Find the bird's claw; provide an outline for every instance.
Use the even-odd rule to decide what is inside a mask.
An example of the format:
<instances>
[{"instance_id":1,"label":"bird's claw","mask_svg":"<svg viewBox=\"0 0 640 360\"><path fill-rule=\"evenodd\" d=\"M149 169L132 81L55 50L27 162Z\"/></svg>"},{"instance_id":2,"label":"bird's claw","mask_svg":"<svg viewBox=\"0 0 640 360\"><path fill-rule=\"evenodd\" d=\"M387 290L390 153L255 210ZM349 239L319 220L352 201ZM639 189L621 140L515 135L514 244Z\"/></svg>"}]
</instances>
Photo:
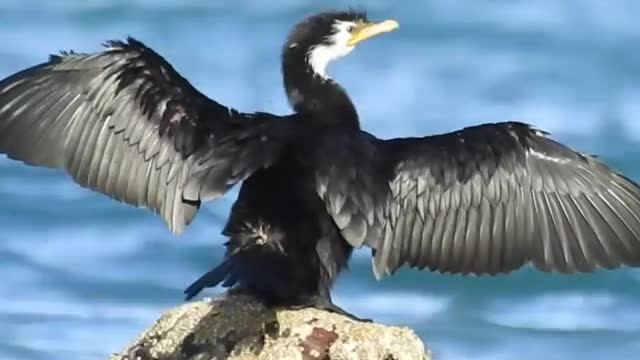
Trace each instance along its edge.
<instances>
[{"instance_id":1,"label":"bird's claw","mask_svg":"<svg viewBox=\"0 0 640 360\"><path fill-rule=\"evenodd\" d=\"M288 308L292 310L298 310L308 308L314 308L330 312L347 317L352 320L360 322L364 322L368 323L374 321L371 319L361 318L345 310L331 302L324 300L313 301L308 303L289 306Z\"/></svg>"}]
</instances>

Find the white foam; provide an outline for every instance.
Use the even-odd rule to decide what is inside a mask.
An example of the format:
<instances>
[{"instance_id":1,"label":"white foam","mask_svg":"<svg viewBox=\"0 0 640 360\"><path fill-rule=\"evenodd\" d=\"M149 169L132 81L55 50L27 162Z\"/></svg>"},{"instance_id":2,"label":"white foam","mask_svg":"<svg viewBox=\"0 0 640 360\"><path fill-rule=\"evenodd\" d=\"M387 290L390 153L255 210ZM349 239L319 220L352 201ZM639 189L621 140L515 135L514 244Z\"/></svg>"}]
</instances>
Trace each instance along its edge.
<instances>
[{"instance_id":1,"label":"white foam","mask_svg":"<svg viewBox=\"0 0 640 360\"><path fill-rule=\"evenodd\" d=\"M508 344L502 344L499 346L488 346L481 349L474 348L468 349L457 344L448 344L432 350L434 358L453 360L515 360L514 355L520 352L515 348L504 346ZM527 356L526 359L538 359L537 357ZM524 360L524 357L518 357L518 360ZM440 344L430 344L432 347ZM549 360L549 358L545 356L545 360Z\"/></svg>"},{"instance_id":2,"label":"white foam","mask_svg":"<svg viewBox=\"0 0 640 360\"><path fill-rule=\"evenodd\" d=\"M129 304L108 303L93 301L89 303L65 296L61 296L51 291L42 291L38 298L34 293L23 297L9 297L6 293L0 301L0 313L7 315L32 315L45 317L60 317L73 318L79 320L85 320L98 321L107 319L112 320L140 321L145 322L158 316L166 308L159 306L143 305L128 303Z\"/></svg>"},{"instance_id":3,"label":"white foam","mask_svg":"<svg viewBox=\"0 0 640 360\"><path fill-rule=\"evenodd\" d=\"M9 317L24 316L39 320L35 321L25 321L11 326L11 337L8 342L38 351L61 353L70 352L73 358L84 358L91 353L102 359L107 353L118 351L137 334L152 323L166 309L159 306L92 302L91 304L66 297L62 297L45 290L38 299L32 293L23 298L14 298L3 296L0 300L0 315ZM95 346L96 342L100 343L99 347Z\"/></svg>"},{"instance_id":4,"label":"white foam","mask_svg":"<svg viewBox=\"0 0 640 360\"><path fill-rule=\"evenodd\" d=\"M485 316L489 322L505 327L561 331L626 330L640 331L640 309L617 299L614 295L606 293L593 293L589 294L572 292L549 294L518 302L504 301L495 303L490 313Z\"/></svg>"},{"instance_id":5,"label":"white foam","mask_svg":"<svg viewBox=\"0 0 640 360\"><path fill-rule=\"evenodd\" d=\"M62 276L66 273L88 282L105 282L122 281L126 283L139 282L161 286L174 286L180 288L207 269L202 268L191 275L185 263L189 261L189 254L193 253L192 247L206 245L210 248L212 260L215 254L224 251L219 237L211 237L211 227L202 231L194 231L187 240L175 238L159 224L150 227L141 222L140 226L117 226L105 229L102 224L85 228L69 228L51 229L46 236L36 231L32 234L28 232L20 232L9 236L3 248L21 254L34 263L64 273L48 275L40 269L35 270L21 265L13 269L20 277L7 279L8 285L24 286L28 283L35 285L47 280L47 276ZM145 249L164 248L163 253L170 252L175 255L166 254L160 257ZM168 268L173 270L159 272Z\"/></svg>"},{"instance_id":6,"label":"white foam","mask_svg":"<svg viewBox=\"0 0 640 360\"><path fill-rule=\"evenodd\" d=\"M45 234L40 227L32 230L22 229L18 231L10 231L5 235L7 240L3 247L22 254L43 265L65 264L71 267L80 267L84 265L90 266L99 258L117 258L136 253L146 242L158 241L157 237L165 238L169 236L162 236L159 231L160 227L149 228L136 223L115 226L111 223L99 222L86 227L79 227L71 223L48 229Z\"/></svg>"},{"instance_id":7,"label":"white foam","mask_svg":"<svg viewBox=\"0 0 640 360\"><path fill-rule=\"evenodd\" d=\"M548 360L564 360L568 358L577 358L575 348L574 350L570 344L532 337L507 336L502 338L496 343L482 343L474 346L466 345L461 341L454 342L450 341L440 342L427 342L432 350L434 359L458 360L535 360L543 359ZM568 357L568 353L575 356ZM590 350L583 349L587 352Z\"/></svg>"},{"instance_id":8,"label":"white foam","mask_svg":"<svg viewBox=\"0 0 640 360\"><path fill-rule=\"evenodd\" d=\"M433 296L412 292L395 291L393 292L374 292L363 295L354 295L344 296L340 294L335 295L335 302L344 308L355 313L357 315L365 317L370 316L380 321L398 323L418 323L445 311L450 306L450 299L445 297Z\"/></svg>"}]
</instances>

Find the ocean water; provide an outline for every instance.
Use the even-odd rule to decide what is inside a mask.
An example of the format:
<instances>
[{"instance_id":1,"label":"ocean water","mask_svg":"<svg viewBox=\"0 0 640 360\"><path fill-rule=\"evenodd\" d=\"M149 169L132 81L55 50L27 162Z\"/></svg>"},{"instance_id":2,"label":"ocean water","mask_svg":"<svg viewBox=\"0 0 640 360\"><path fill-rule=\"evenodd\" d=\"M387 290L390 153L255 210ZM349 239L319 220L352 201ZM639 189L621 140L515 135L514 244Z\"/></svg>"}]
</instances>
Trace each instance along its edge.
<instances>
[{"instance_id":1,"label":"ocean water","mask_svg":"<svg viewBox=\"0 0 640 360\"><path fill-rule=\"evenodd\" d=\"M330 74L347 88L359 110L366 129L381 137L410 136L448 131L483 122L518 120L533 123L576 149L597 154L630 177L640 181L640 28L637 24L640 2L633 0L604 1L558 0L440 0L411 2L362 0L349 3L366 7L372 19L395 18L402 24L400 30L366 43L330 69ZM182 302L182 289L221 258L223 237L219 233L237 191L206 205L182 237L172 236L159 218L144 210L132 208L81 188L60 171L28 167L0 156L0 359L90 360L106 358L109 353L119 351L167 309ZM471 278L405 271L377 283L372 275L367 252L359 251L333 291L337 302L357 314L385 323L412 326L432 350L437 360L569 359L637 359L640 352L640 270L626 269L574 276L544 274L527 268L508 276ZM280 84L279 50L290 26L304 15L326 8L346 6L338 1L270 0L199 1L169 0L0 0L0 78L45 59L48 54L63 49L94 52L102 41L133 35L161 53L193 84L214 99L240 109L289 112Z\"/></svg>"}]
</instances>

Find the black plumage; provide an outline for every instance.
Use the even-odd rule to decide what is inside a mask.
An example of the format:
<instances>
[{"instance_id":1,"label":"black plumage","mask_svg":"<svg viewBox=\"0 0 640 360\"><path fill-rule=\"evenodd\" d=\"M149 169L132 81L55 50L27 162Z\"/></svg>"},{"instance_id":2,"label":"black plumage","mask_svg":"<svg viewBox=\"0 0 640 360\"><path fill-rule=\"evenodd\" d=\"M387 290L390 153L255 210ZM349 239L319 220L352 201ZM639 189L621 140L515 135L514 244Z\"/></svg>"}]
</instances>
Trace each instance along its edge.
<instances>
[{"instance_id":1,"label":"black plumage","mask_svg":"<svg viewBox=\"0 0 640 360\"><path fill-rule=\"evenodd\" d=\"M211 285L238 286L252 291L270 305L315 306L343 313L331 300L330 290L339 273L344 270L354 247L371 247L376 277L391 274L403 265L445 273L504 274L529 263L542 270L571 273L640 265L640 187L592 156L581 154L551 139L546 133L517 122L486 124L436 136L382 140L361 130L357 111L344 89L324 73L327 63L349 53L359 41L397 28L396 22L370 23L362 12L338 11L313 15L295 26L282 50L284 87L294 114L282 116L259 112L246 114L218 103L199 92L160 56L138 40L108 42L104 51L91 54L65 53L0 81L0 152L28 164L65 169L77 183L132 205L149 208L161 215L173 233L180 233L194 217L202 201L213 200L241 181L241 189L223 233L229 238L224 261L185 290L189 299Z\"/></svg>"}]
</instances>

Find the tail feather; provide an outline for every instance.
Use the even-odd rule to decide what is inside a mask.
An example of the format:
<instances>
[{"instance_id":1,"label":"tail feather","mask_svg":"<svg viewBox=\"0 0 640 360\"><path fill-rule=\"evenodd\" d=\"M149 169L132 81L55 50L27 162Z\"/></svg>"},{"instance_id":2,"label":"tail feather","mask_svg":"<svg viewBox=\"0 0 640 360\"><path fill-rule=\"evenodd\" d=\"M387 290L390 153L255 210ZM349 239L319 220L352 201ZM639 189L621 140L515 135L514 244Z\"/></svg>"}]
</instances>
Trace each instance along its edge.
<instances>
[{"instance_id":1,"label":"tail feather","mask_svg":"<svg viewBox=\"0 0 640 360\"><path fill-rule=\"evenodd\" d=\"M199 278L186 289L184 291L185 295L186 293L185 302L191 299L199 293L205 288L209 287L213 287L217 285L227 278L230 274L231 269L232 265L231 265L230 261L227 260L222 263ZM228 279L225 284L229 282Z\"/></svg>"},{"instance_id":2,"label":"tail feather","mask_svg":"<svg viewBox=\"0 0 640 360\"><path fill-rule=\"evenodd\" d=\"M230 287L234 285L238 282L238 274L234 272L235 273L230 273L226 280L222 285L224 287Z\"/></svg>"}]
</instances>

